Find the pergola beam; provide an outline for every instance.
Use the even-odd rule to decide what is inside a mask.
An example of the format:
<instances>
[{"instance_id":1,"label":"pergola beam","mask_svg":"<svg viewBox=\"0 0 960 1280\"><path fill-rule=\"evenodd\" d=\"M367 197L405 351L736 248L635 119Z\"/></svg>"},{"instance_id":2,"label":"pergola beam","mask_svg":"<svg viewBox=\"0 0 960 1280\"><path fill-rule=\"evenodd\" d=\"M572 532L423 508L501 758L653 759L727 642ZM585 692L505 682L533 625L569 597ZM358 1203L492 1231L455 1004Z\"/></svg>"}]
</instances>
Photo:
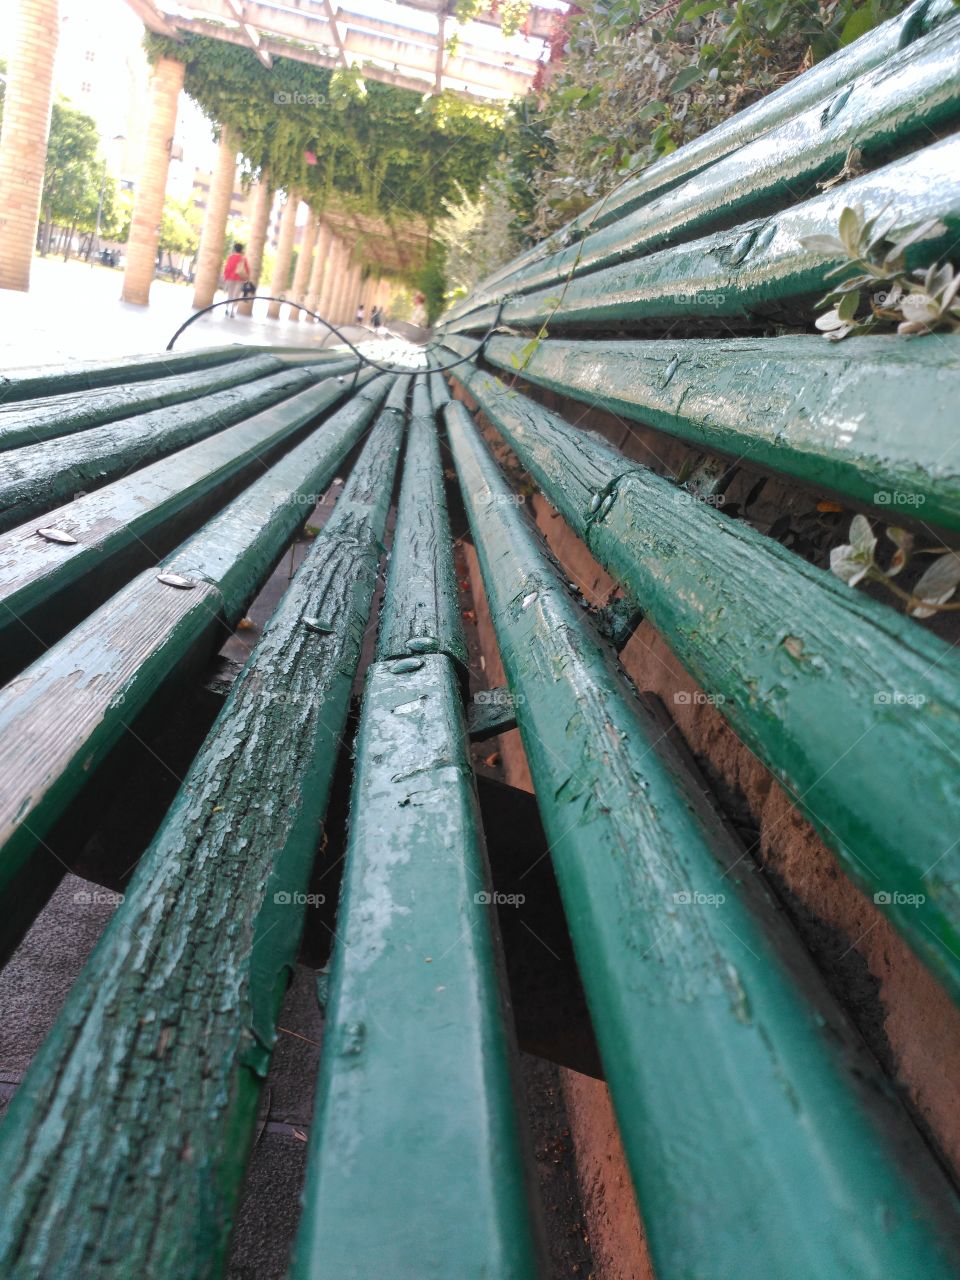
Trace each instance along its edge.
<instances>
[{"instance_id":1,"label":"pergola beam","mask_svg":"<svg viewBox=\"0 0 960 1280\"><path fill-rule=\"evenodd\" d=\"M295 53L282 42L262 37L262 48L275 57L288 57L307 64L334 70L342 67L338 56L325 54L315 50L297 50ZM241 47L247 47L246 37L239 29L217 26L199 19L176 19L176 31L210 36ZM369 65L363 67L363 74L367 78L423 94L431 87L420 80L378 67ZM480 94L464 94L476 100L487 102L488 98Z\"/></svg>"},{"instance_id":2,"label":"pergola beam","mask_svg":"<svg viewBox=\"0 0 960 1280\"><path fill-rule=\"evenodd\" d=\"M333 9L330 0L322 0L324 12L338 51L341 64L345 68L350 66L342 35Z\"/></svg>"},{"instance_id":3,"label":"pergola beam","mask_svg":"<svg viewBox=\"0 0 960 1280\"><path fill-rule=\"evenodd\" d=\"M272 55L266 50L262 48L262 41L258 29L251 23L247 21L246 6L239 0L225 0L227 7L237 19L249 45L253 50L264 66L270 69L273 64Z\"/></svg>"},{"instance_id":4,"label":"pergola beam","mask_svg":"<svg viewBox=\"0 0 960 1280\"><path fill-rule=\"evenodd\" d=\"M444 87L476 101L489 101L518 96L529 90L540 63L526 51L511 48L498 57L494 50L461 38L453 55L446 50L447 14L443 6L429 10L436 15L438 30L436 34L347 8L336 8L331 0L309 0L309 7L280 7L265 0L186 0L170 13L161 0L127 0L150 29L174 36L178 31L202 34L251 48L267 67L276 55L332 69L360 66L365 77L422 93L436 92Z\"/></svg>"},{"instance_id":5,"label":"pergola beam","mask_svg":"<svg viewBox=\"0 0 960 1280\"><path fill-rule=\"evenodd\" d=\"M441 93L443 85L443 74L445 59L445 15L441 14L438 18L438 27L436 52L435 93Z\"/></svg>"}]
</instances>

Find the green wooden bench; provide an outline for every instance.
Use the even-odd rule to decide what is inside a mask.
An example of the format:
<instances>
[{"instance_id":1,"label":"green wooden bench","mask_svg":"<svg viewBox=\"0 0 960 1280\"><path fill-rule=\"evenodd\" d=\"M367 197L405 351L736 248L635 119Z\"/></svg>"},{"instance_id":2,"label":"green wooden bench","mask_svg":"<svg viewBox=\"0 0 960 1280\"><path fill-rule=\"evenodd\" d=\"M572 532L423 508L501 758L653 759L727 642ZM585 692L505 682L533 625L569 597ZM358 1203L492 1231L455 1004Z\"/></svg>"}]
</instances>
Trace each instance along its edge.
<instances>
[{"instance_id":1,"label":"green wooden bench","mask_svg":"<svg viewBox=\"0 0 960 1280\"><path fill-rule=\"evenodd\" d=\"M960 528L960 472L952 453L959 376L957 336L819 338L811 321L838 259L827 243L847 205L889 218L894 236L931 224L906 250L912 269L949 258L960 229L960 15L951 3L924 1L648 171L486 281L444 317L421 371L382 372L344 354L232 349L10 373L0 388L0 950L8 959L62 877L68 830L113 787L134 785L123 744L206 680L219 650L338 473L346 483L244 667L227 684L129 886L0 1124L2 1276L215 1276L225 1266L290 973L298 960L317 864L341 847L344 866L329 967L320 977L324 1038L292 1276L344 1280L504 1280L545 1275L543 1228L518 1096L516 1047L531 999L508 927L505 957L495 895L512 876L502 857L539 831L552 869L540 906L575 971L561 997L558 1061L589 1061L561 1043L583 997L659 1280L953 1278L960 1268L960 1213L952 1184L699 777L621 668L616 652L640 615L649 619L724 716L955 1000L960 996L956 762L960 755L960 671L950 637L896 612L700 496L711 492L629 456L577 422L586 405L618 415L714 477L736 465L835 506L888 520L891 493L915 494L926 526L949 546ZM608 618L587 614L524 511L508 454L623 590L617 644ZM461 618L448 504L468 523L508 687L479 700ZM469 742L519 727L540 814L517 834L518 794L491 795L471 766ZM332 816L339 777L348 775L351 820L345 835ZM910 689L912 701L877 701L889 689Z\"/></svg>"}]
</instances>

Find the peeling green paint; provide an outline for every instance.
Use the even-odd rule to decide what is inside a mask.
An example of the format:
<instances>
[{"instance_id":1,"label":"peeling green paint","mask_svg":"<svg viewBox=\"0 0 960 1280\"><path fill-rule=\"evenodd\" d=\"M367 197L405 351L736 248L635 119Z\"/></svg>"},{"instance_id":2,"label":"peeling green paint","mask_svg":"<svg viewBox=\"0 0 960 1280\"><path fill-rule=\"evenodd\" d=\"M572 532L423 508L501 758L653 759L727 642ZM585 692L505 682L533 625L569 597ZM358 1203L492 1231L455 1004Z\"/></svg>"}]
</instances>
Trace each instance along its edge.
<instances>
[{"instance_id":1,"label":"peeling green paint","mask_svg":"<svg viewBox=\"0 0 960 1280\"><path fill-rule=\"evenodd\" d=\"M855 343L827 343L819 337L645 341L548 340L541 343L523 368L523 379L650 426L703 448L788 475L822 492L830 490L896 518L912 511L926 522L960 530L960 449L956 449L955 407L960 396L960 336L944 334L931 341L905 341L897 336L859 337ZM485 359L511 373L526 344L523 339L495 336L485 347ZM454 373L469 388L482 377L468 364ZM472 340L450 337L445 344L459 355L473 350ZM598 507L603 495L599 491L591 499Z\"/></svg>"},{"instance_id":2,"label":"peeling green paint","mask_svg":"<svg viewBox=\"0 0 960 1280\"><path fill-rule=\"evenodd\" d=\"M246 359L250 356L252 348L240 344L173 353L167 352L136 355L119 360L87 361L71 361L62 365L49 364L11 369L0 376L0 403L46 395L123 385L165 375L170 375L204 369Z\"/></svg>"},{"instance_id":3,"label":"peeling green paint","mask_svg":"<svg viewBox=\"0 0 960 1280\"><path fill-rule=\"evenodd\" d=\"M298 1280L417 1276L417 1280L531 1280L542 1273L515 1098L514 1053L497 952L496 922L470 761L460 686L465 658L435 425L425 378L414 384L410 433L376 660L368 670L358 738L342 896L338 916L302 1221L292 1274ZM435 650L401 658L418 631L436 638Z\"/></svg>"},{"instance_id":4,"label":"peeling green paint","mask_svg":"<svg viewBox=\"0 0 960 1280\"><path fill-rule=\"evenodd\" d=\"M926 265L954 252L960 227L960 139L954 135L822 194L765 217L569 280L556 306L556 286L509 298L499 315L500 323L538 327L549 321L551 333L575 326L581 331L647 325L682 316L689 320L753 323L763 319L802 322L809 317L811 300L829 286L826 273L848 261L802 245L801 237L835 234L844 206L861 205L867 218L890 211L893 238L927 219L939 219L945 230L913 244L906 252L909 269ZM498 309L489 305L446 324L449 331L485 331L498 321ZM743 253L736 252L746 236L772 225L774 229L759 247L755 239Z\"/></svg>"},{"instance_id":5,"label":"peeling green paint","mask_svg":"<svg viewBox=\"0 0 960 1280\"><path fill-rule=\"evenodd\" d=\"M548 497L605 568L626 587L746 744L777 776L855 881L869 891L922 958L960 1000L960 850L957 846L958 798L954 781L960 750L960 662L951 646L883 604L867 598L748 526L695 501L637 463L630 467L618 452L486 374L468 377L469 389ZM587 521L590 497L614 479L619 497L603 522Z\"/></svg>"},{"instance_id":6,"label":"peeling green paint","mask_svg":"<svg viewBox=\"0 0 960 1280\"><path fill-rule=\"evenodd\" d=\"M260 1087L276 1036L276 1017L302 929L305 890L319 837L375 584L403 418L391 408L382 413L329 521L321 533L240 675L116 913L0 1125L4 1212L0 1230L0 1272L10 1278L61 1275L180 1277L220 1274L252 1136ZM336 617L336 631L320 637L301 625L311 610Z\"/></svg>"},{"instance_id":7,"label":"peeling green paint","mask_svg":"<svg viewBox=\"0 0 960 1280\"><path fill-rule=\"evenodd\" d=\"M46 514L39 523L57 525L77 539L74 547L52 546L36 536L38 520L30 520L0 535L0 638L30 619L30 613L137 541L144 538L239 475L259 476L263 468L263 459L344 398L349 388L329 378L205 440L190 445ZM373 374L361 375L361 385L368 386Z\"/></svg>"},{"instance_id":8,"label":"peeling green paint","mask_svg":"<svg viewBox=\"0 0 960 1280\"><path fill-rule=\"evenodd\" d=\"M384 612L378 639L377 654L380 659L402 656L409 652L444 652L466 670L467 655L460 614L459 595L451 556L448 552L449 526L431 394L426 377L415 379L401 496L389 573L390 609ZM431 573L424 572L424 566L434 566Z\"/></svg>"},{"instance_id":9,"label":"peeling green paint","mask_svg":"<svg viewBox=\"0 0 960 1280\"><path fill-rule=\"evenodd\" d=\"M386 395L391 379L382 377L364 387L341 409L156 567L138 576L0 691L0 900L11 907L0 922L0 953L8 955L25 925L11 900L18 877L36 853L47 830L137 714L155 697L181 660L220 637L222 625L233 626L304 518L302 496L320 491L361 436ZM160 581L159 574L177 574L199 584L185 592Z\"/></svg>"},{"instance_id":10,"label":"peeling green paint","mask_svg":"<svg viewBox=\"0 0 960 1280\"><path fill-rule=\"evenodd\" d=\"M824 988L807 955L714 813L710 810L582 617L518 509L462 405L450 404L445 417L510 691L519 696L517 716L606 1073L658 1276L768 1280L773 1276L946 1277L956 1274L958 1214L954 1195Z\"/></svg>"}]
</instances>

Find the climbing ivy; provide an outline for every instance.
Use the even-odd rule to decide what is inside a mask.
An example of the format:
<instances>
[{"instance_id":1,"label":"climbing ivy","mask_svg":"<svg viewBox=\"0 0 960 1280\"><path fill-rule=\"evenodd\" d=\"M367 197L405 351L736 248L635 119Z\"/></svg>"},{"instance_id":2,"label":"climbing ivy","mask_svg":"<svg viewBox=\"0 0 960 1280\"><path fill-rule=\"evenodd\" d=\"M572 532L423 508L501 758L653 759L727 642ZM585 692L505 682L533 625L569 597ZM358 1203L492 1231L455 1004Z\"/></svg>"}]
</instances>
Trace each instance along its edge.
<instances>
[{"instance_id":1,"label":"climbing ivy","mask_svg":"<svg viewBox=\"0 0 960 1280\"><path fill-rule=\"evenodd\" d=\"M363 78L362 69L330 70L279 56L268 70L251 51L206 36L190 35L181 41L149 34L146 48L152 60L165 56L185 62L185 89L216 128L226 124L235 132L248 174L254 178L266 169L275 185L298 192L318 210L332 197L341 206L386 219L394 228L415 217L425 219L429 231L442 212L444 202L458 202L461 192L475 196L503 146L503 109L469 102L447 93L431 97Z\"/></svg>"}]
</instances>

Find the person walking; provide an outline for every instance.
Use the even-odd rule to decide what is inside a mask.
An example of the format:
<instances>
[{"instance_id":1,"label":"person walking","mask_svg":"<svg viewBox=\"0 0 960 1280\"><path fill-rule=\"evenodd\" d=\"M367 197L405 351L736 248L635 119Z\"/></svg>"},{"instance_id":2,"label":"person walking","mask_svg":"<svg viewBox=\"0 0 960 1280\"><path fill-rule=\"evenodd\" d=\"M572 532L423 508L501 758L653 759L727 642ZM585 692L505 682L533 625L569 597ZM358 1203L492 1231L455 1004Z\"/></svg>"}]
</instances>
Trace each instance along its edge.
<instances>
[{"instance_id":1,"label":"person walking","mask_svg":"<svg viewBox=\"0 0 960 1280\"><path fill-rule=\"evenodd\" d=\"M227 315L231 317L236 316L236 304L241 298L244 284L250 281L250 266L244 252L244 245L238 242L233 244L233 252L228 256L224 268L224 279L226 287L227 297L234 304L226 308Z\"/></svg>"},{"instance_id":2,"label":"person walking","mask_svg":"<svg viewBox=\"0 0 960 1280\"><path fill-rule=\"evenodd\" d=\"M365 318L365 311L363 303L359 304L356 312L355 323L359 326L363 326Z\"/></svg>"}]
</instances>

